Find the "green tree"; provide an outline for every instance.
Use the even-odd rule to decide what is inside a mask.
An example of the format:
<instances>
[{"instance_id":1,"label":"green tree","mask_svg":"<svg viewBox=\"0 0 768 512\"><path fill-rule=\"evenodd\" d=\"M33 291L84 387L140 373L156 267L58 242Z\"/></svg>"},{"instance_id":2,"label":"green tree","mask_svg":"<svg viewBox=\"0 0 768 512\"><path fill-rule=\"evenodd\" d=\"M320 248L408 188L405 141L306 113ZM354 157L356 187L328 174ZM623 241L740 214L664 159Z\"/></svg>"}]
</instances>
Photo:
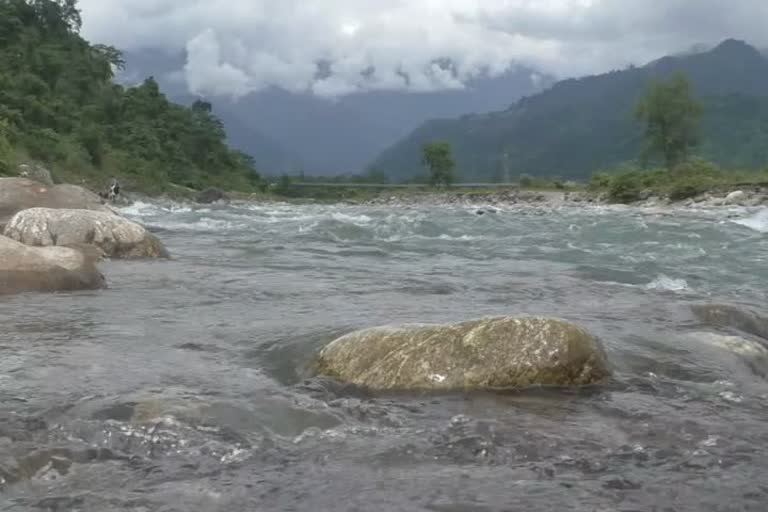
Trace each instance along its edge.
<instances>
[{"instance_id":1,"label":"green tree","mask_svg":"<svg viewBox=\"0 0 768 512\"><path fill-rule=\"evenodd\" d=\"M13 155L13 151L8 138L8 123L4 120L0 118L0 175L6 175L9 173L12 166Z\"/></svg>"},{"instance_id":2,"label":"green tree","mask_svg":"<svg viewBox=\"0 0 768 512\"><path fill-rule=\"evenodd\" d=\"M668 80L654 82L638 105L635 114L636 118L646 124L645 134L646 146L642 156L643 160L647 161L648 157L655 154L660 155L668 169L672 169L687 158L691 148L698 144L698 129L702 113L702 107L695 99L690 82L684 74L677 74Z\"/></svg>"},{"instance_id":3,"label":"green tree","mask_svg":"<svg viewBox=\"0 0 768 512\"><path fill-rule=\"evenodd\" d=\"M452 149L450 144L446 142L435 142L426 144L422 148L423 157L422 161L424 165L428 167L430 184L434 186L442 185L449 186L454 182L454 174L455 162L452 155Z\"/></svg>"}]
</instances>

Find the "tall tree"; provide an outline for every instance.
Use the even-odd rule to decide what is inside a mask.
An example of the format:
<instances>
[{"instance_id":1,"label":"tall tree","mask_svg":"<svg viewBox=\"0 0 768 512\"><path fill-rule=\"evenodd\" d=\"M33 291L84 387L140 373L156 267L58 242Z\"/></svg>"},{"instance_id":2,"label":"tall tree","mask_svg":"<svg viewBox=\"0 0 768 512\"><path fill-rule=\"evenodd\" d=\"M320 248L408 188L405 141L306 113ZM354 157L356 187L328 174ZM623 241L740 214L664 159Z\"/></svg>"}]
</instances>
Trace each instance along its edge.
<instances>
[{"instance_id":1,"label":"tall tree","mask_svg":"<svg viewBox=\"0 0 768 512\"><path fill-rule=\"evenodd\" d=\"M8 138L9 127L7 121L1 118L0 119L0 175L6 174L10 171L13 155L13 151Z\"/></svg>"},{"instance_id":2,"label":"tall tree","mask_svg":"<svg viewBox=\"0 0 768 512\"><path fill-rule=\"evenodd\" d=\"M451 145L446 142L429 143L424 145L422 150L423 156L423 164L428 167L430 184L434 186L442 184L449 187L454 181L454 176L455 162L453 158Z\"/></svg>"},{"instance_id":3,"label":"tall tree","mask_svg":"<svg viewBox=\"0 0 768 512\"><path fill-rule=\"evenodd\" d=\"M689 79L684 74L677 74L668 80L654 82L638 105L635 114L636 118L646 124L645 134L646 146L642 156L644 162L650 156L656 154L662 157L669 170L687 158L691 148L698 144L698 129L703 107L695 99Z\"/></svg>"}]
</instances>

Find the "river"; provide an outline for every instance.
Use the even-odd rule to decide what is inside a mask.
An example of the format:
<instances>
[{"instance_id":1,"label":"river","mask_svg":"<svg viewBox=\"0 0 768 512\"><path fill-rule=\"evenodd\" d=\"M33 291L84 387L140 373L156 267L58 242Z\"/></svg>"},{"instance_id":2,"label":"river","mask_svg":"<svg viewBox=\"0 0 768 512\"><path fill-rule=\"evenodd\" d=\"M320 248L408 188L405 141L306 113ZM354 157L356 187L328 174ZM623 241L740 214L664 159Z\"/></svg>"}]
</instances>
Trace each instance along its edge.
<instances>
[{"instance_id":1,"label":"river","mask_svg":"<svg viewBox=\"0 0 768 512\"><path fill-rule=\"evenodd\" d=\"M389 208L277 204L201 207L176 204L135 203L123 212L154 230L174 255L171 261L105 262L109 290L49 295L29 294L0 298L0 511L180 511L433 511L437 512L544 511L764 511L768 506L768 359L717 341L732 333L703 325L690 313L692 304L727 303L764 311L768 298L768 213L737 208L646 210L621 207L512 208L477 212L475 208ZM354 329L393 323L448 322L506 314L539 314L563 318L584 326L604 341L615 375L610 384L586 390L534 390L500 393L375 395L305 375L305 367L319 347Z\"/></svg>"}]
</instances>

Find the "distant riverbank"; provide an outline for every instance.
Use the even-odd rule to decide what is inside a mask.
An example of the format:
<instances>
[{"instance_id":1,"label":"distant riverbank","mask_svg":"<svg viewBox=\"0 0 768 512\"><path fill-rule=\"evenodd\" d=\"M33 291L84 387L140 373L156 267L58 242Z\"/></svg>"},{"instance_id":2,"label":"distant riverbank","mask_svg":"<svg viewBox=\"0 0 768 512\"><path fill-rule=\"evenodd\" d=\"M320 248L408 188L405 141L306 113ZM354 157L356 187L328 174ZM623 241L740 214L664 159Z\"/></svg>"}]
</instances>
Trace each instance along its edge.
<instances>
[{"instance_id":1,"label":"distant riverbank","mask_svg":"<svg viewBox=\"0 0 768 512\"><path fill-rule=\"evenodd\" d=\"M334 196L324 195L317 197L289 197L239 194L232 197L237 200L244 201L284 200L300 203L338 203L374 206L492 206L503 206L525 205L545 207L622 204L603 190L590 190L585 187L562 190L514 188L499 188L475 189L461 188L437 189L424 187L416 188L350 189L346 191L339 189ZM748 185L744 186L723 186L682 199L656 194L649 190L640 193L638 200L625 202L637 206L677 206L700 207L735 206L751 207L768 206L768 186Z\"/></svg>"}]
</instances>

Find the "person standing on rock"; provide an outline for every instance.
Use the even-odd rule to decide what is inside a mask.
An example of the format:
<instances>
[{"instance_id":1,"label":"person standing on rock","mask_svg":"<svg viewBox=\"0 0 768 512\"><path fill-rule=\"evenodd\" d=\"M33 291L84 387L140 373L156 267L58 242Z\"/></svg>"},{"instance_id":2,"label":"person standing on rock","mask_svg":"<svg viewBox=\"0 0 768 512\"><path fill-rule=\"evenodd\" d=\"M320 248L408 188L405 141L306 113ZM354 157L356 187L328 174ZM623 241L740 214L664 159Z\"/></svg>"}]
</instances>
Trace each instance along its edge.
<instances>
[{"instance_id":1,"label":"person standing on rock","mask_svg":"<svg viewBox=\"0 0 768 512\"><path fill-rule=\"evenodd\" d=\"M121 187L117 179L113 178L112 182L107 191L105 192L99 192L99 196L107 200L114 202L119 195Z\"/></svg>"},{"instance_id":2,"label":"person standing on rock","mask_svg":"<svg viewBox=\"0 0 768 512\"><path fill-rule=\"evenodd\" d=\"M116 199L120 192L120 185L117 179L113 179L109 190L108 197L112 202Z\"/></svg>"}]
</instances>

